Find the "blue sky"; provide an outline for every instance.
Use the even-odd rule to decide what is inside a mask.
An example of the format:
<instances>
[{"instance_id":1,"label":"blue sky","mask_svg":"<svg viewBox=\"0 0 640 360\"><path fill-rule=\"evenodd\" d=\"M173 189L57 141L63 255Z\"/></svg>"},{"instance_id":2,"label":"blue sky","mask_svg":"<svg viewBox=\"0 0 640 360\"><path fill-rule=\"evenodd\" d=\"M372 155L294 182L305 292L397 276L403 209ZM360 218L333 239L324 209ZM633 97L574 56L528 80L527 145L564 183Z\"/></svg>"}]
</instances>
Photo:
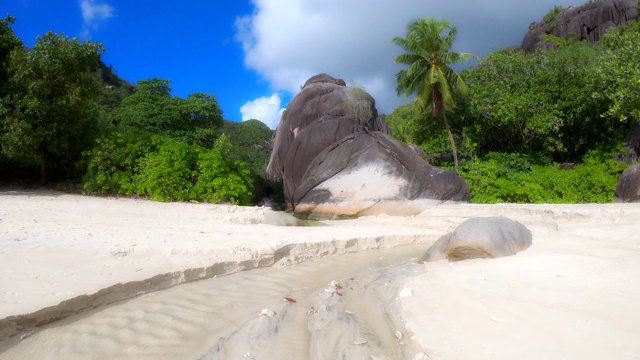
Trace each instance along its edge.
<instances>
[{"instance_id":1,"label":"blue sky","mask_svg":"<svg viewBox=\"0 0 640 360\"><path fill-rule=\"evenodd\" d=\"M445 18L458 28L458 39L454 50L470 52L483 58L491 51L506 46L519 45L531 22L539 20L555 5L569 6L580 2L564 0L452 0L446 1L424 0L78 0L0 0L0 15L10 14L18 19L12 28L28 47L34 44L36 36L51 31L102 43L106 50L102 61L112 66L117 74L131 83L153 77L172 80L173 95L184 97L193 92L202 92L214 95L222 108L225 119L235 121L257 118L273 128L277 125L280 112L308 77L323 72L342 78L349 84L362 87L374 96L380 113L389 113L402 101L395 93L393 76L400 68L391 60L400 50L389 41L395 36L403 36L405 24L419 17Z\"/></svg>"}]
</instances>

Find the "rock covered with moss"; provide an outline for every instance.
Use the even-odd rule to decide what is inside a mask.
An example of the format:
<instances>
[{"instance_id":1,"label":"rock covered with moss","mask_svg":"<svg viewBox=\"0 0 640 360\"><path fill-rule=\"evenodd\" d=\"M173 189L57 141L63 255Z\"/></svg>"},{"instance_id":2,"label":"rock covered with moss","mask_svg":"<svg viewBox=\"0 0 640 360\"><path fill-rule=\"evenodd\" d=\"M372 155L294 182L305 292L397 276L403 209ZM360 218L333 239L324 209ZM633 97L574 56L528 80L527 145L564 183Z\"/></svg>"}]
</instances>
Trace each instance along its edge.
<instances>
[{"instance_id":1,"label":"rock covered with moss","mask_svg":"<svg viewBox=\"0 0 640 360\"><path fill-rule=\"evenodd\" d=\"M638 17L637 0L608 0L606 1L591 1L582 5L571 6L565 9L558 6L551 10L540 23L532 23L520 46L523 51L529 53L538 49L547 50L556 46L552 43L544 41L541 37L547 34L566 39L586 40L590 42L597 42L608 28L622 25Z\"/></svg>"}]
</instances>

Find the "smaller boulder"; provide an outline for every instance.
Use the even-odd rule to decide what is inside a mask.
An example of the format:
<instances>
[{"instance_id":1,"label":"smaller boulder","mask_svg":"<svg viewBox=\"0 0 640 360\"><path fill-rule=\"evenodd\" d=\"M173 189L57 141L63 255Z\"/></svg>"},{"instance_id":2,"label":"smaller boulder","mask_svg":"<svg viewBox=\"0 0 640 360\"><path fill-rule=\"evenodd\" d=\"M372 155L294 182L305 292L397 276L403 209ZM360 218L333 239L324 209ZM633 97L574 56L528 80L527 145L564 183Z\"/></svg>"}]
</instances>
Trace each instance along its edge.
<instances>
[{"instance_id":1,"label":"smaller boulder","mask_svg":"<svg viewBox=\"0 0 640 360\"><path fill-rule=\"evenodd\" d=\"M620 177L619 177L615 191L615 196L614 201L616 202L625 203L640 202L640 165L633 165L624 170Z\"/></svg>"},{"instance_id":2,"label":"smaller boulder","mask_svg":"<svg viewBox=\"0 0 640 360\"><path fill-rule=\"evenodd\" d=\"M505 217L484 217L468 219L457 227L454 232L443 236L427 250L426 254L418 261L421 263L438 261L446 258L450 261L456 261L479 258L493 258L513 255L530 247L532 243L532 234L523 224Z\"/></svg>"}]
</instances>

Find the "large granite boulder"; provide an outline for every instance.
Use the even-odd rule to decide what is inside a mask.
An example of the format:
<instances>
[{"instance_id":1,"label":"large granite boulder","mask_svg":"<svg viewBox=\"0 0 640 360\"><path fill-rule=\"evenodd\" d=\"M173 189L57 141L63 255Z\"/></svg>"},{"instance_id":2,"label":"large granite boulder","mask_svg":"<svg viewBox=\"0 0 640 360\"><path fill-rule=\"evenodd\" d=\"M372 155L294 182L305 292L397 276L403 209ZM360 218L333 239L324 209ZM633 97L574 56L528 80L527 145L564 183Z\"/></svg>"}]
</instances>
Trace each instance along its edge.
<instances>
[{"instance_id":1,"label":"large granite boulder","mask_svg":"<svg viewBox=\"0 0 640 360\"><path fill-rule=\"evenodd\" d=\"M615 191L615 196L614 201L627 203L634 202L640 202L640 165L632 165L625 170L619 177Z\"/></svg>"},{"instance_id":2,"label":"large granite boulder","mask_svg":"<svg viewBox=\"0 0 640 360\"><path fill-rule=\"evenodd\" d=\"M285 199L290 206L293 193L300 184L309 165L317 155L330 145L350 134L365 131L377 131L389 133L388 125L378 117L374 99L362 89L345 86L344 81L321 73L311 78L305 83L300 92L291 101L284 112L275 134L272 154L267 169L267 174L270 179L282 180Z\"/></svg>"},{"instance_id":3,"label":"large granite boulder","mask_svg":"<svg viewBox=\"0 0 640 360\"><path fill-rule=\"evenodd\" d=\"M551 43L542 41L540 36L550 34L564 39L575 38L595 42L600 39L608 28L622 25L638 17L637 0L608 0L606 1L591 1L582 5L572 6L562 11L549 22L532 23L520 46L523 51L530 53L537 49L548 50L556 47Z\"/></svg>"},{"instance_id":4,"label":"large granite boulder","mask_svg":"<svg viewBox=\"0 0 640 360\"><path fill-rule=\"evenodd\" d=\"M428 249L426 254L418 261L421 263L438 261L446 258L450 261L456 261L479 258L494 258L513 255L528 248L532 245L532 234L523 224L505 217L488 217L472 218L465 221L456 228L453 233L445 235L438 240Z\"/></svg>"},{"instance_id":5,"label":"large granite boulder","mask_svg":"<svg viewBox=\"0 0 640 360\"><path fill-rule=\"evenodd\" d=\"M469 191L465 180L454 172L441 170L426 163L414 149L390 136L380 132L356 132L345 137L331 145L318 154L309 165L293 195L292 202L296 216L303 218L323 219L328 218L349 218L393 212L397 214L400 207L405 211L421 212L421 208L415 204L406 204L410 201L423 200L430 205L444 201L469 201Z\"/></svg>"}]
</instances>

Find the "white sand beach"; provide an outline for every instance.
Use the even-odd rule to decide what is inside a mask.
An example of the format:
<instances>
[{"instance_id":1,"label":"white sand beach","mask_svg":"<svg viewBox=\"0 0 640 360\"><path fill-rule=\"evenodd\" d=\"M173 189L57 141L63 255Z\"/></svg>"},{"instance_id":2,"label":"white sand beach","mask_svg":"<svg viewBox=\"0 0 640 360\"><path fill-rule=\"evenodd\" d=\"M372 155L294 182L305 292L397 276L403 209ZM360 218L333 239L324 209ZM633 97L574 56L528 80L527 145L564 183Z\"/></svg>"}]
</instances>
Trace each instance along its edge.
<instances>
[{"instance_id":1,"label":"white sand beach","mask_svg":"<svg viewBox=\"0 0 640 360\"><path fill-rule=\"evenodd\" d=\"M481 205L459 204L427 206L418 215L365 217L355 220L329 221L294 227L285 225L291 220L266 208L184 203L161 203L144 200L89 197L42 190L4 190L0 191L0 359L111 359L116 358L157 359L291 358L330 359L337 355L359 359L640 359L640 204L570 205ZM533 246L517 255L503 258L417 264L417 259L429 245L470 217L503 215L526 225L533 232Z\"/></svg>"}]
</instances>

